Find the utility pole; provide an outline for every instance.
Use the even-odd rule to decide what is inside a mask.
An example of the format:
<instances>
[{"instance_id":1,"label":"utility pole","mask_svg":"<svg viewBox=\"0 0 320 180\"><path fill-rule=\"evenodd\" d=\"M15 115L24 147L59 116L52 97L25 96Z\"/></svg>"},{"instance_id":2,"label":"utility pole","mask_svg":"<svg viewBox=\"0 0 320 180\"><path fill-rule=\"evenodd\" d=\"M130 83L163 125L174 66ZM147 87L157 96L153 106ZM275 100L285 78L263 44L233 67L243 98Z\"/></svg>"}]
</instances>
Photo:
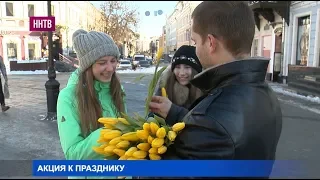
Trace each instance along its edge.
<instances>
[{"instance_id":1,"label":"utility pole","mask_svg":"<svg viewBox=\"0 0 320 180\"><path fill-rule=\"evenodd\" d=\"M52 53L53 55L53 39L52 41L53 32L49 30L48 35L48 56L49 54L48 63L48 80L45 84L47 100L47 115L46 120L56 120L57 118L56 114L57 112L57 101L59 93L60 83L54 78L56 78L56 74ZM51 1L47 1L48 17L52 16L51 13Z\"/></svg>"}]
</instances>

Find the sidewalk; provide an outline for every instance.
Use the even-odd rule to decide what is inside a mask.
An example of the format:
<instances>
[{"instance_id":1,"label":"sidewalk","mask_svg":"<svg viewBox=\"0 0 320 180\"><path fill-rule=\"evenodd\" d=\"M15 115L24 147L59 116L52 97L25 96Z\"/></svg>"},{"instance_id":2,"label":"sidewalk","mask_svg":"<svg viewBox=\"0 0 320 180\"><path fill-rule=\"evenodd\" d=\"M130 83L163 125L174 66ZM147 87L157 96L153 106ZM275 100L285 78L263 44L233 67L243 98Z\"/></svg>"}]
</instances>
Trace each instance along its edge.
<instances>
[{"instance_id":1,"label":"sidewalk","mask_svg":"<svg viewBox=\"0 0 320 180\"><path fill-rule=\"evenodd\" d=\"M313 96L304 94L300 94L292 88L288 87L288 85L287 84L283 84L275 83L270 82L269 84L272 89L278 94L278 99L283 102L287 104L296 105L294 106L299 107L303 109L308 110L315 113L320 114L320 97Z\"/></svg>"},{"instance_id":2,"label":"sidewalk","mask_svg":"<svg viewBox=\"0 0 320 180\"><path fill-rule=\"evenodd\" d=\"M44 86L47 79L47 75L8 75L9 83L10 99L6 99L6 104L12 107L5 113L0 112L0 133L1 131L0 143L3 148L0 154L0 160L13 160L20 159L18 160L41 159L50 157L53 158L62 159L63 157L62 151L58 140L57 126L56 122L41 121L46 115L47 108L45 87ZM64 76L62 73L57 75L63 87L66 81ZM1 143L8 142L5 144L1 144Z\"/></svg>"}]
</instances>

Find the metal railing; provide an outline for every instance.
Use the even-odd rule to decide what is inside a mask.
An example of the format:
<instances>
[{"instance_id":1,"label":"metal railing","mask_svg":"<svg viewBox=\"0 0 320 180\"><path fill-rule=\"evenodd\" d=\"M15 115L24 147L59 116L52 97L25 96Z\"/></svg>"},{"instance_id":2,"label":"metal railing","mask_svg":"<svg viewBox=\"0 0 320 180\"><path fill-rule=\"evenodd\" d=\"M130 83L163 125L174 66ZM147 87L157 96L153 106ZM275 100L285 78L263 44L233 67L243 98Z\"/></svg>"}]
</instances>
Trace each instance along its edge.
<instances>
[{"instance_id":1,"label":"metal railing","mask_svg":"<svg viewBox=\"0 0 320 180\"><path fill-rule=\"evenodd\" d=\"M67 63L77 68L79 67L79 62L77 58L70 59L63 55L59 53L59 60L63 62Z\"/></svg>"}]
</instances>

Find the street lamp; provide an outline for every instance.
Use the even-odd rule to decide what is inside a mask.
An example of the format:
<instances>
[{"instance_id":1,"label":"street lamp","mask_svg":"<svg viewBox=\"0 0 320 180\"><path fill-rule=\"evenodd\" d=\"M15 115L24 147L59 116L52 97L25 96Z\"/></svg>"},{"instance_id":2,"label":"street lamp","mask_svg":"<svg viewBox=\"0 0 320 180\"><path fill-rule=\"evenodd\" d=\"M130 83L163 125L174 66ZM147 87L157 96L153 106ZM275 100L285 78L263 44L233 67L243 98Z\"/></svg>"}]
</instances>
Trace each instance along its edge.
<instances>
[{"instance_id":1,"label":"street lamp","mask_svg":"<svg viewBox=\"0 0 320 180\"><path fill-rule=\"evenodd\" d=\"M48 33L48 80L45 84L47 100L47 115L46 120L56 120L57 118L56 114L57 110L56 105L57 107L57 101L59 93L60 83L54 78L56 78L56 74L52 53L53 55L53 43L52 39L53 33L54 32L50 31ZM47 1L48 16L51 16L51 1Z\"/></svg>"}]
</instances>

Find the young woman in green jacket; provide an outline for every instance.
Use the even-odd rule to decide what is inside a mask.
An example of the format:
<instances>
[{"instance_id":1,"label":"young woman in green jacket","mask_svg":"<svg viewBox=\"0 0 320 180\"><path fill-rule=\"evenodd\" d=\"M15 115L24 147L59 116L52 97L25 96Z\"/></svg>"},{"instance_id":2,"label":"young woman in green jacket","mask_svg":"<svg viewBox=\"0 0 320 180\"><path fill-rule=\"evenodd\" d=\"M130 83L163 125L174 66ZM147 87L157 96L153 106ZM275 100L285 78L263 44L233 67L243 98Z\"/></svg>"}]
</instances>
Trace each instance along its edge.
<instances>
[{"instance_id":1,"label":"young woman in green jacket","mask_svg":"<svg viewBox=\"0 0 320 180\"><path fill-rule=\"evenodd\" d=\"M112 38L105 33L93 31L87 32L80 29L75 32L72 37L73 45L80 63L79 67L70 77L66 86L59 94L57 105L57 118L58 128L62 149L67 160L102 160L105 158L93 151L92 147L99 146L98 140L103 126L97 120L101 117L120 117L120 112L126 112L125 98L125 93L115 72L120 53ZM69 177L72 178L88 178L86 177ZM115 178L113 177L99 177L102 178Z\"/></svg>"}]
</instances>

